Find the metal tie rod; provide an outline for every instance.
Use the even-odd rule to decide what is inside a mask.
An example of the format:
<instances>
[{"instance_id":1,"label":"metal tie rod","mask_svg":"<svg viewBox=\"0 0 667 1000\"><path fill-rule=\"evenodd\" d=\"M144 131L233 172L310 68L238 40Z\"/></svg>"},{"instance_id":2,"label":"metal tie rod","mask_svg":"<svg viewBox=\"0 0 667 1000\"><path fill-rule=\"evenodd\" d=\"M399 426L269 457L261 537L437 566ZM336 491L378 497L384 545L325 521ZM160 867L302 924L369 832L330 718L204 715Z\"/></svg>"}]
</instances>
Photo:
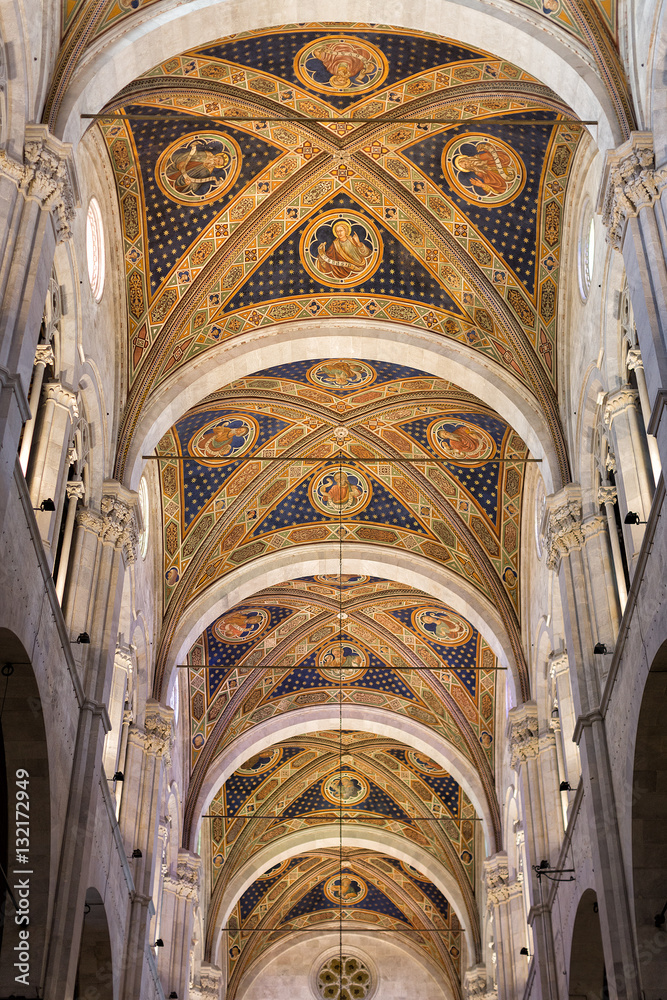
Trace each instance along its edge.
<instances>
[{"instance_id":1,"label":"metal tie rod","mask_svg":"<svg viewBox=\"0 0 667 1000\"><path fill-rule=\"evenodd\" d=\"M457 461L435 457L417 457L400 457L364 459L350 456L344 454L339 458L335 456L318 457L302 456L263 456L259 455L243 456L229 460L221 459L205 459L203 463L198 456L168 454L166 455L142 455L142 460L171 461L191 461L198 464L215 465L229 465L242 461L299 461L309 463L332 462L336 467L341 460L347 464L355 463L362 464L387 464L404 462L411 463L439 463L461 467L469 467L473 468L488 464L521 463L541 463L543 458L514 458L510 457L486 459L476 463Z\"/></svg>"},{"instance_id":2,"label":"metal tie rod","mask_svg":"<svg viewBox=\"0 0 667 1000\"><path fill-rule=\"evenodd\" d=\"M238 116L230 115L224 117L182 113L152 115L114 112L116 113L81 113L80 118L91 120L123 120L172 121L179 117L190 121L199 120L210 122L223 122L307 123L350 124L370 122L377 124L397 125L404 124L446 124L451 126L466 125L473 122L505 122L514 124L552 127L556 125L598 125L598 120L560 119L521 119L511 116L493 116L464 119L438 118L399 118L365 117L343 118L296 116L269 117L265 116Z\"/></svg>"}]
</instances>

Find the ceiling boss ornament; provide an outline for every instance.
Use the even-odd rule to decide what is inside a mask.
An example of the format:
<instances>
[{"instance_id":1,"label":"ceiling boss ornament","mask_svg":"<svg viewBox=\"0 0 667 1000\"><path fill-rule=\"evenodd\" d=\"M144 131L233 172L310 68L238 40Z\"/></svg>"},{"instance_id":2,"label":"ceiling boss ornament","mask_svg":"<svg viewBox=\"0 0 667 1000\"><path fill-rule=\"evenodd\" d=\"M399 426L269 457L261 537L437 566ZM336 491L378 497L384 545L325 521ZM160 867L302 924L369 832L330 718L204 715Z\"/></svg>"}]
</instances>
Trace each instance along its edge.
<instances>
[{"instance_id":1,"label":"ceiling boss ornament","mask_svg":"<svg viewBox=\"0 0 667 1000\"><path fill-rule=\"evenodd\" d=\"M327 94L347 94L354 95L372 90L383 82L388 72L387 58L375 45L348 36L325 36L309 43L300 50L294 61L294 70L299 80L309 88Z\"/></svg>"},{"instance_id":2,"label":"ceiling boss ornament","mask_svg":"<svg viewBox=\"0 0 667 1000\"><path fill-rule=\"evenodd\" d=\"M479 133L468 133L454 137L445 147L442 154L442 168L444 176L456 192L469 203L493 206L505 205L517 196L525 184L526 172L522 160L510 145L495 137Z\"/></svg>"},{"instance_id":3,"label":"ceiling boss ornament","mask_svg":"<svg viewBox=\"0 0 667 1000\"><path fill-rule=\"evenodd\" d=\"M359 213L351 211L331 211L317 217L305 230L300 243L300 257L305 270L320 283L333 286L346 285L357 285L369 278L377 269L383 257L383 246L380 234L376 227Z\"/></svg>"},{"instance_id":4,"label":"ceiling boss ornament","mask_svg":"<svg viewBox=\"0 0 667 1000\"><path fill-rule=\"evenodd\" d=\"M180 137L163 151L156 165L156 178L159 187L171 200L188 205L209 203L218 200L234 183L241 169L242 156L238 144L230 137L222 133L212 132L197 132Z\"/></svg>"}]
</instances>

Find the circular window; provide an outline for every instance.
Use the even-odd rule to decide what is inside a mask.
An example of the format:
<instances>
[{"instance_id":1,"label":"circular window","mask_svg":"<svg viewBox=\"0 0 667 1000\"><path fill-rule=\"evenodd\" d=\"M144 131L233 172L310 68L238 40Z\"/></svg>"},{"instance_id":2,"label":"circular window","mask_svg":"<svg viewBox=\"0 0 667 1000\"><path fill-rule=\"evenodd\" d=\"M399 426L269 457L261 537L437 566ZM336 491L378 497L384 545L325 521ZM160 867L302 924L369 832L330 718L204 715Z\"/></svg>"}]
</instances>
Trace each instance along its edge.
<instances>
[{"instance_id":1,"label":"circular window","mask_svg":"<svg viewBox=\"0 0 667 1000\"><path fill-rule=\"evenodd\" d=\"M587 300L591 284L595 253L595 220L588 203L582 217L582 224L579 242L579 268L580 290L583 300Z\"/></svg>"},{"instance_id":2,"label":"circular window","mask_svg":"<svg viewBox=\"0 0 667 1000\"><path fill-rule=\"evenodd\" d=\"M86 235L86 245L88 273L92 293L95 301L100 301L103 293L105 276L105 260L102 215L97 200L93 197L90 201L87 214Z\"/></svg>"},{"instance_id":3,"label":"circular window","mask_svg":"<svg viewBox=\"0 0 667 1000\"><path fill-rule=\"evenodd\" d=\"M326 1000L363 1000L370 995L372 984L371 973L364 963L357 957L346 955L335 955L323 963L317 975L317 989L319 996Z\"/></svg>"},{"instance_id":4,"label":"circular window","mask_svg":"<svg viewBox=\"0 0 667 1000\"><path fill-rule=\"evenodd\" d=\"M141 520L141 528L139 534L139 547L142 558L145 558L148 544L149 528L149 519L148 490L146 480L142 477L139 486L138 494L139 496L139 508Z\"/></svg>"}]
</instances>

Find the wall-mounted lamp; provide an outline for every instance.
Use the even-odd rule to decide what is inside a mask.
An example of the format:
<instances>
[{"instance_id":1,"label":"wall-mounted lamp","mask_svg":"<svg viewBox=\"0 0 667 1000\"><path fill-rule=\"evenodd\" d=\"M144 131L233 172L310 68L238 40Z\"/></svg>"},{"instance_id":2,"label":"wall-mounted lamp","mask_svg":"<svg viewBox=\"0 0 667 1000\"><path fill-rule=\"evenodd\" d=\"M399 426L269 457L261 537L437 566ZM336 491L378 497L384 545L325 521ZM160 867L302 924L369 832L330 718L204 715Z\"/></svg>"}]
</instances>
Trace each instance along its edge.
<instances>
[{"instance_id":1,"label":"wall-mounted lamp","mask_svg":"<svg viewBox=\"0 0 667 1000\"><path fill-rule=\"evenodd\" d=\"M610 649L605 644L601 642L597 642L594 647L594 655L602 655L611 654L615 651Z\"/></svg>"},{"instance_id":2,"label":"wall-mounted lamp","mask_svg":"<svg viewBox=\"0 0 667 1000\"><path fill-rule=\"evenodd\" d=\"M91 641L88 633L84 631L80 633L75 640L71 640L71 644L90 644Z\"/></svg>"},{"instance_id":3,"label":"wall-mounted lamp","mask_svg":"<svg viewBox=\"0 0 667 1000\"><path fill-rule=\"evenodd\" d=\"M635 525L644 524L648 523L644 520L641 520L638 514L632 511L628 511L624 519L624 524L629 525Z\"/></svg>"},{"instance_id":4,"label":"wall-mounted lamp","mask_svg":"<svg viewBox=\"0 0 667 1000\"><path fill-rule=\"evenodd\" d=\"M164 942L162 938L158 938L155 943L154 947L164 947Z\"/></svg>"},{"instance_id":5,"label":"wall-mounted lamp","mask_svg":"<svg viewBox=\"0 0 667 1000\"><path fill-rule=\"evenodd\" d=\"M49 498L43 500L38 507L33 507L33 510L37 511L48 512L54 512L56 508L53 499Z\"/></svg>"},{"instance_id":6,"label":"wall-mounted lamp","mask_svg":"<svg viewBox=\"0 0 667 1000\"><path fill-rule=\"evenodd\" d=\"M169 995L169 1000L178 1000L178 994L174 991L172 991Z\"/></svg>"},{"instance_id":7,"label":"wall-mounted lamp","mask_svg":"<svg viewBox=\"0 0 667 1000\"><path fill-rule=\"evenodd\" d=\"M131 858L134 859L139 859L143 857L142 852L140 849L135 848L132 853Z\"/></svg>"},{"instance_id":8,"label":"wall-mounted lamp","mask_svg":"<svg viewBox=\"0 0 667 1000\"><path fill-rule=\"evenodd\" d=\"M124 780L124 773L121 771L116 771L113 776L111 780L115 782L123 782Z\"/></svg>"},{"instance_id":9,"label":"wall-mounted lamp","mask_svg":"<svg viewBox=\"0 0 667 1000\"><path fill-rule=\"evenodd\" d=\"M563 792L567 792L572 791L571 784L567 781L562 781L560 784L560 791Z\"/></svg>"},{"instance_id":10,"label":"wall-mounted lamp","mask_svg":"<svg viewBox=\"0 0 667 1000\"><path fill-rule=\"evenodd\" d=\"M546 877L549 881L558 882L569 882L574 881L573 873L576 869L551 869L549 860L543 859L539 865L533 865L532 867L537 876L538 882L540 882L542 877ZM570 874L570 878L561 878L556 876Z\"/></svg>"},{"instance_id":11,"label":"wall-mounted lamp","mask_svg":"<svg viewBox=\"0 0 667 1000\"><path fill-rule=\"evenodd\" d=\"M520 950L520 955L528 957L530 957L529 954L528 948L524 946Z\"/></svg>"},{"instance_id":12,"label":"wall-mounted lamp","mask_svg":"<svg viewBox=\"0 0 667 1000\"><path fill-rule=\"evenodd\" d=\"M667 901L661 912L654 917L654 924L657 929L663 929L666 919L665 915L667 911Z\"/></svg>"}]
</instances>

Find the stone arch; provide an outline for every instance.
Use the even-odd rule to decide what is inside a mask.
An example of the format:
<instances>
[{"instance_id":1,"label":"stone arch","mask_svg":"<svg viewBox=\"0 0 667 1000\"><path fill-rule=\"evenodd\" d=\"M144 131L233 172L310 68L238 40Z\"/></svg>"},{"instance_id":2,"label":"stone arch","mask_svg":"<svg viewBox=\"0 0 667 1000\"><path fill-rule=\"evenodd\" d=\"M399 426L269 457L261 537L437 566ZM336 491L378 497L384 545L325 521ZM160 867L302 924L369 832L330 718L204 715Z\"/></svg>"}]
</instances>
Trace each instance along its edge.
<instances>
[{"instance_id":1,"label":"stone arch","mask_svg":"<svg viewBox=\"0 0 667 1000\"><path fill-rule=\"evenodd\" d=\"M183 663L191 647L204 629L220 614L263 589L304 576L338 573L340 564L339 545L334 542L300 546L295 549L281 550L261 557L230 573L203 592L180 618L173 637L164 675L160 680L160 690L163 695L170 687L171 675L177 664ZM343 557L344 572L388 578L427 593L432 597L445 603L464 616L483 636L499 659L500 666L511 668L518 691L521 686L508 635L495 608L480 592L461 577L417 554L373 544L345 543Z\"/></svg>"},{"instance_id":2,"label":"stone arch","mask_svg":"<svg viewBox=\"0 0 667 1000\"><path fill-rule=\"evenodd\" d=\"M580 898L573 927L568 984L570 1000L605 1000L609 998L600 923L596 893L591 889L587 889Z\"/></svg>"},{"instance_id":3,"label":"stone arch","mask_svg":"<svg viewBox=\"0 0 667 1000\"><path fill-rule=\"evenodd\" d=\"M465 905L464 896L452 874L427 851L398 835L382 829L352 825L343 832L345 846L377 851L412 865L423 874L428 876L450 902L459 919L468 956L475 956L478 949L476 945L478 916ZM289 834L255 854L233 877L228 886L219 911L218 929L215 934L212 952L214 962L219 949L222 928L226 927L227 920L239 898L261 872L282 860L313 849L313 830L306 829ZM337 848L340 843L340 828L338 823L317 827L317 848Z\"/></svg>"},{"instance_id":4,"label":"stone arch","mask_svg":"<svg viewBox=\"0 0 667 1000\"><path fill-rule=\"evenodd\" d=\"M485 0L477 0L465 5L453 1L417 8L407 0L400 0L392 6L391 20L396 26L439 34L491 52L499 52L557 92L582 119L598 121L598 142L601 148L617 144L621 136L611 99L597 72L592 67L590 54L571 36L555 30L553 23L545 30L541 17L518 7L504 8L502 18L486 10ZM214 0L198 0L184 8L172 0L150 19L135 18L108 33L89 49L60 105L56 120L51 122L58 136L76 144L87 124L78 117L82 112L99 112L118 91L158 63L189 48L205 45L226 35L271 25L272 16L264 4L247 5L239 2L220 5ZM370 0L358 3L347 0L320 0L292 8L290 21L373 22L378 12Z\"/></svg>"},{"instance_id":5,"label":"stone arch","mask_svg":"<svg viewBox=\"0 0 667 1000\"><path fill-rule=\"evenodd\" d=\"M80 950L74 994L74 1000L86 1000L92 995L98 1000L114 1000L113 971L113 961L109 926L104 902L97 889L90 887L86 893Z\"/></svg>"},{"instance_id":6,"label":"stone arch","mask_svg":"<svg viewBox=\"0 0 667 1000\"><path fill-rule=\"evenodd\" d=\"M635 919L642 983L648 1000L659 996L667 980L667 935L664 908L667 902L667 846L664 840L664 825L667 808L667 748L665 744L663 707L667 696L667 640L659 649L653 661L644 689L638 724L634 760L632 807L632 855Z\"/></svg>"},{"instance_id":7,"label":"stone arch","mask_svg":"<svg viewBox=\"0 0 667 1000\"><path fill-rule=\"evenodd\" d=\"M207 773L195 801L190 800L186 807L186 827L182 840L186 846L197 843L202 817L207 811L217 791L227 778L247 759L282 740L336 727L342 722L343 728L350 728L394 739L424 753L447 769L468 795L482 821L486 844L486 853L493 851L498 827L497 804L489 801L479 775L473 764L456 749L423 724L404 716L369 706L345 704L342 709L335 705L302 707L297 714L287 714L259 723L236 739L216 760Z\"/></svg>"},{"instance_id":8,"label":"stone arch","mask_svg":"<svg viewBox=\"0 0 667 1000\"><path fill-rule=\"evenodd\" d=\"M558 488L560 475L557 455L546 419L534 396L518 379L498 366L492 366L473 349L440 335L387 322L351 321L345 323L333 319L318 321L317 327L306 324L285 324L273 329L269 340L265 327L214 348L192 361L185 371L180 370L153 394L140 417L124 463L124 480L137 487L144 465L142 456L152 451L168 428L191 407L222 386L276 364L322 357L362 358L402 364L450 381L481 398L501 415L525 441L534 457L542 458L542 470L548 492Z\"/></svg>"},{"instance_id":9,"label":"stone arch","mask_svg":"<svg viewBox=\"0 0 667 1000\"><path fill-rule=\"evenodd\" d=\"M0 910L6 917L0 924L0 993L8 995L17 989L15 961L20 960L20 947L28 924L16 921L29 908L29 958L26 969L19 968L18 974L29 976L17 986L36 990L39 984L47 937L47 918L49 909L51 856L57 852L51 842L51 787L48 749L41 702L37 682L26 649L14 634L5 628L0 628L0 818L0 862L4 870L15 872L13 898L8 894L3 880L0 884ZM13 852L16 829L16 850L21 849L20 828L14 821L23 817L29 821L30 815L27 862L18 866ZM28 894L16 887L21 867L30 869ZM20 805L28 799L29 804L23 812Z\"/></svg>"}]
</instances>

